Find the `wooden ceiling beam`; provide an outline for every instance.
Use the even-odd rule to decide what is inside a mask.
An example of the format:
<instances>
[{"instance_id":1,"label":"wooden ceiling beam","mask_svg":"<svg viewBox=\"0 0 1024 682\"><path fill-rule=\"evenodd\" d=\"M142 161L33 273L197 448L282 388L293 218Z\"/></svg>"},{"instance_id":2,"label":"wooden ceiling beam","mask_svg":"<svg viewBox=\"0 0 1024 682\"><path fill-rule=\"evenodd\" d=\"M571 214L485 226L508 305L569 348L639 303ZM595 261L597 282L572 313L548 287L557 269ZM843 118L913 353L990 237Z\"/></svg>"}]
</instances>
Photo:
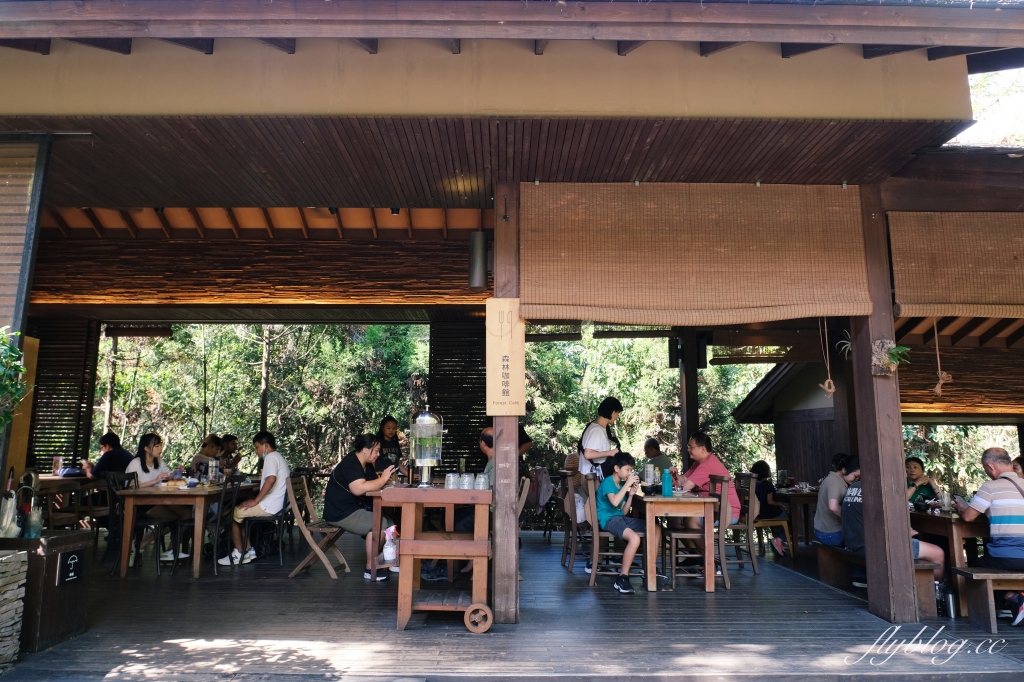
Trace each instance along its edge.
<instances>
[{"instance_id":1,"label":"wooden ceiling beam","mask_svg":"<svg viewBox=\"0 0 1024 682\"><path fill-rule=\"evenodd\" d=\"M1017 320L1010 318L1002 318L979 336L979 346L984 347L992 340L996 338L1003 331L1013 324Z\"/></svg>"},{"instance_id":2,"label":"wooden ceiling beam","mask_svg":"<svg viewBox=\"0 0 1024 682\"><path fill-rule=\"evenodd\" d=\"M229 207L225 208L225 212L228 218L234 236L237 240L240 236L240 228L236 218L233 212L233 208Z\"/></svg>"},{"instance_id":3,"label":"wooden ceiling beam","mask_svg":"<svg viewBox=\"0 0 1024 682\"><path fill-rule=\"evenodd\" d=\"M951 335L951 342L954 347L961 341L966 338L975 330L983 324L988 318L981 317L977 317L970 320Z\"/></svg>"},{"instance_id":4,"label":"wooden ceiling beam","mask_svg":"<svg viewBox=\"0 0 1024 682\"><path fill-rule=\"evenodd\" d=\"M544 54L545 49L550 41L548 40L534 40L534 54L539 56Z\"/></svg>"},{"instance_id":5,"label":"wooden ceiling beam","mask_svg":"<svg viewBox=\"0 0 1024 682\"><path fill-rule=\"evenodd\" d=\"M378 39L374 38L351 38L352 42L359 46L372 55L378 54Z\"/></svg>"},{"instance_id":6,"label":"wooden ceiling beam","mask_svg":"<svg viewBox=\"0 0 1024 682\"><path fill-rule=\"evenodd\" d=\"M887 179L881 183L883 205L887 211L1015 212L1024 210L1024 192L1013 188L953 182L945 182L892 177Z\"/></svg>"},{"instance_id":7,"label":"wooden ceiling beam","mask_svg":"<svg viewBox=\"0 0 1024 682\"><path fill-rule=\"evenodd\" d=\"M940 338L950 326L960 318L956 316L950 317L943 317L935 322L933 326L925 330L922 343L926 345L932 341L936 336L936 330Z\"/></svg>"},{"instance_id":8,"label":"wooden ceiling beam","mask_svg":"<svg viewBox=\"0 0 1024 682\"><path fill-rule=\"evenodd\" d=\"M122 210L118 212L125 223L132 238L137 238L138 232L138 227L127 210Z\"/></svg>"},{"instance_id":9,"label":"wooden ceiling beam","mask_svg":"<svg viewBox=\"0 0 1024 682\"><path fill-rule=\"evenodd\" d=\"M894 177L922 180L996 186L1024 189L1024 158L1006 152L988 153L964 151L953 148L948 150L920 153L896 173Z\"/></svg>"},{"instance_id":10,"label":"wooden ceiling beam","mask_svg":"<svg viewBox=\"0 0 1024 682\"><path fill-rule=\"evenodd\" d=\"M927 318L921 317L911 317L913 318L908 318L897 327L895 329L894 335L896 344L900 344L907 335Z\"/></svg>"},{"instance_id":11,"label":"wooden ceiling beam","mask_svg":"<svg viewBox=\"0 0 1024 682\"><path fill-rule=\"evenodd\" d=\"M172 233L172 229L165 215L162 207L156 207L155 211L162 228L165 237L169 239Z\"/></svg>"},{"instance_id":12,"label":"wooden ceiling beam","mask_svg":"<svg viewBox=\"0 0 1024 682\"><path fill-rule=\"evenodd\" d=\"M197 231L200 237L201 238L205 239L206 235L206 227L195 208L188 208L187 210L195 223Z\"/></svg>"},{"instance_id":13,"label":"wooden ceiling beam","mask_svg":"<svg viewBox=\"0 0 1024 682\"><path fill-rule=\"evenodd\" d=\"M864 59L873 59L897 54L924 48L926 45L903 45L881 44L864 44L862 47L862 55Z\"/></svg>"},{"instance_id":14,"label":"wooden ceiling beam","mask_svg":"<svg viewBox=\"0 0 1024 682\"><path fill-rule=\"evenodd\" d=\"M295 38L257 38L257 40L274 48L284 52L287 54L295 54L297 42Z\"/></svg>"},{"instance_id":15,"label":"wooden ceiling beam","mask_svg":"<svg viewBox=\"0 0 1024 682\"><path fill-rule=\"evenodd\" d=\"M274 237L274 225L269 212L266 207L261 207L261 211L265 220L267 228L268 238L273 239Z\"/></svg>"},{"instance_id":16,"label":"wooden ceiling beam","mask_svg":"<svg viewBox=\"0 0 1024 682\"><path fill-rule=\"evenodd\" d=\"M707 57L743 43L739 42L725 42L727 41L709 42L701 41L699 44L699 52L701 57Z\"/></svg>"},{"instance_id":17,"label":"wooden ceiling beam","mask_svg":"<svg viewBox=\"0 0 1024 682\"><path fill-rule=\"evenodd\" d=\"M834 46L837 43L782 43L780 46L782 58L789 58L800 55Z\"/></svg>"},{"instance_id":18,"label":"wooden ceiling beam","mask_svg":"<svg viewBox=\"0 0 1024 682\"><path fill-rule=\"evenodd\" d=\"M64 238L70 237L70 229L63 217L58 210L54 209L47 212L52 216L58 227L58 228Z\"/></svg>"},{"instance_id":19,"label":"wooden ceiling beam","mask_svg":"<svg viewBox=\"0 0 1024 682\"><path fill-rule=\"evenodd\" d=\"M6 47L36 53L42 55L50 55L51 39L29 39L8 39L0 40L0 47Z\"/></svg>"},{"instance_id":20,"label":"wooden ceiling beam","mask_svg":"<svg viewBox=\"0 0 1024 682\"><path fill-rule=\"evenodd\" d=\"M840 37L847 44L988 46L1024 47L1024 16L1015 10L976 8L819 5L811 9L801 4L733 3L625 3L579 2L567 13L564 4L510 0L471 2L456 0L377 0L371 3L310 0L255 4L238 0L147 0L144 15L134 2L84 2L77 0L38 0L34 2L0 2L0 38L57 38L72 35L100 38L162 37L166 38L273 37L364 38L383 35L395 38L446 38L455 31L463 38L712 41L751 41L777 43L829 43Z\"/></svg>"},{"instance_id":21,"label":"wooden ceiling beam","mask_svg":"<svg viewBox=\"0 0 1024 682\"><path fill-rule=\"evenodd\" d=\"M92 208L83 208L82 210L84 214L89 221L96 236L101 239L103 238L103 226Z\"/></svg>"},{"instance_id":22,"label":"wooden ceiling beam","mask_svg":"<svg viewBox=\"0 0 1024 682\"><path fill-rule=\"evenodd\" d=\"M123 55L131 55L132 38L66 38L68 41Z\"/></svg>"},{"instance_id":23,"label":"wooden ceiling beam","mask_svg":"<svg viewBox=\"0 0 1024 682\"><path fill-rule=\"evenodd\" d=\"M617 41L617 52L619 56L625 56L627 55L647 42L648 41Z\"/></svg>"},{"instance_id":24,"label":"wooden ceiling beam","mask_svg":"<svg viewBox=\"0 0 1024 682\"><path fill-rule=\"evenodd\" d=\"M214 48L214 38L161 38L162 41L192 50L200 52L207 55L213 54Z\"/></svg>"}]
</instances>

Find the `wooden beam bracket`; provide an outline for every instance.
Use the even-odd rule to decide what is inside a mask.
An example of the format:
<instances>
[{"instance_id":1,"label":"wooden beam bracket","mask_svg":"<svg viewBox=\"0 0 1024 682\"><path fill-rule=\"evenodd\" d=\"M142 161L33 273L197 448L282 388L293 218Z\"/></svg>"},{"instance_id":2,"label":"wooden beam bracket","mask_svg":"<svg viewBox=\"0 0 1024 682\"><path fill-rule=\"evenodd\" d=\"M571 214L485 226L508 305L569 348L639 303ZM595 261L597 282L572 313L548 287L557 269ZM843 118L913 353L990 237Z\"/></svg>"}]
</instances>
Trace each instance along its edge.
<instances>
[{"instance_id":1,"label":"wooden beam bracket","mask_svg":"<svg viewBox=\"0 0 1024 682\"><path fill-rule=\"evenodd\" d=\"M378 53L378 39L372 39L352 38L351 41L362 48L370 54L372 55Z\"/></svg>"},{"instance_id":2,"label":"wooden beam bracket","mask_svg":"<svg viewBox=\"0 0 1024 682\"><path fill-rule=\"evenodd\" d=\"M160 38L162 41L192 50L200 52L207 55L213 54L214 48L214 38Z\"/></svg>"},{"instance_id":3,"label":"wooden beam bracket","mask_svg":"<svg viewBox=\"0 0 1024 682\"><path fill-rule=\"evenodd\" d=\"M284 52L287 54L295 54L297 42L295 38L257 38L257 40L274 48Z\"/></svg>"},{"instance_id":4,"label":"wooden beam bracket","mask_svg":"<svg viewBox=\"0 0 1024 682\"><path fill-rule=\"evenodd\" d=\"M68 41L124 55L131 55L132 38L67 38Z\"/></svg>"},{"instance_id":5,"label":"wooden beam bracket","mask_svg":"<svg viewBox=\"0 0 1024 682\"><path fill-rule=\"evenodd\" d=\"M195 223L197 231L200 237L205 239L206 235L206 227L195 208L187 208L188 212Z\"/></svg>"},{"instance_id":6,"label":"wooden beam bracket","mask_svg":"<svg viewBox=\"0 0 1024 682\"><path fill-rule=\"evenodd\" d=\"M625 56L627 55L647 42L648 41L617 41L617 52L619 56Z\"/></svg>"},{"instance_id":7,"label":"wooden beam bracket","mask_svg":"<svg viewBox=\"0 0 1024 682\"><path fill-rule=\"evenodd\" d=\"M50 55L51 39L30 39L4 39L0 40L0 47L5 47L32 52L42 55Z\"/></svg>"},{"instance_id":8,"label":"wooden beam bracket","mask_svg":"<svg viewBox=\"0 0 1024 682\"><path fill-rule=\"evenodd\" d=\"M709 56L741 44L741 42L726 42L722 41L718 42L702 42L699 43L699 48L700 56L705 57Z\"/></svg>"}]
</instances>

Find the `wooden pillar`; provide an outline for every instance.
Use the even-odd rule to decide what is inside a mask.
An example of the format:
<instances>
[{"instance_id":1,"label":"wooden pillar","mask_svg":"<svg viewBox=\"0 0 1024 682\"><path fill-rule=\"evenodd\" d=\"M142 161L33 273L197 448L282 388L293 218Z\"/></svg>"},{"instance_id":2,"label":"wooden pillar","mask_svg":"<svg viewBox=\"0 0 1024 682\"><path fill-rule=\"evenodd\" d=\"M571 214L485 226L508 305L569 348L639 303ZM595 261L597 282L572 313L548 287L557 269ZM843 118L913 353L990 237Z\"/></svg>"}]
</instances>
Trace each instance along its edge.
<instances>
[{"instance_id":1,"label":"wooden pillar","mask_svg":"<svg viewBox=\"0 0 1024 682\"><path fill-rule=\"evenodd\" d=\"M687 448L688 436L699 429L698 396L698 369L702 363L698 357L698 347L696 329L683 327L679 328L680 336L680 445L681 466L685 472L689 467L689 458Z\"/></svg>"},{"instance_id":2,"label":"wooden pillar","mask_svg":"<svg viewBox=\"0 0 1024 682\"><path fill-rule=\"evenodd\" d=\"M25 328L37 245L40 204L50 146L50 137L46 135L0 135L0 210L0 326L9 326L12 332L23 332ZM6 429L0 436L0 470L7 472L7 453L12 429ZM20 346L22 337L16 337Z\"/></svg>"},{"instance_id":3,"label":"wooden pillar","mask_svg":"<svg viewBox=\"0 0 1024 682\"><path fill-rule=\"evenodd\" d=\"M494 499L494 543L492 603L495 623L519 623L518 519L516 513L518 474L518 417L494 416L495 470ZM517 183L497 183L494 199L495 228L494 233L494 298L519 298L519 231L518 227L519 187Z\"/></svg>"},{"instance_id":4,"label":"wooden pillar","mask_svg":"<svg viewBox=\"0 0 1024 682\"><path fill-rule=\"evenodd\" d=\"M881 339L892 340L894 336L889 255L886 224L879 186L869 185L860 187L868 283L873 309L871 316L851 318L852 349L858 441L864 502L864 520L867 566L868 604L870 612L892 623L909 623L918 622L909 518L905 490L905 475L899 390L897 376L876 376L871 373L872 342Z\"/></svg>"}]
</instances>

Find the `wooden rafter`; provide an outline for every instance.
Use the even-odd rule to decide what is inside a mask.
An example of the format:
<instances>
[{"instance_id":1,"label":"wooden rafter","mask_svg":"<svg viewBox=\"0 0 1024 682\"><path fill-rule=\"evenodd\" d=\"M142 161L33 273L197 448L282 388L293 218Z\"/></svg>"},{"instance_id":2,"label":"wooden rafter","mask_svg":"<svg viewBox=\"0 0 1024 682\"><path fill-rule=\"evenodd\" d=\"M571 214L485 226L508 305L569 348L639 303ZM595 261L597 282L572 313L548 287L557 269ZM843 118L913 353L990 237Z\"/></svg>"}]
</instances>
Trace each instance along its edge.
<instances>
[{"instance_id":1,"label":"wooden rafter","mask_svg":"<svg viewBox=\"0 0 1024 682\"><path fill-rule=\"evenodd\" d=\"M974 47L950 46L940 46L928 48L927 52L928 60L931 61L955 56L959 56L984 52L995 50L1000 48L978 46Z\"/></svg>"},{"instance_id":2,"label":"wooden rafter","mask_svg":"<svg viewBox=\"0 0 1024 682\"><path fill-rule=\"evenodd\" d=\"M998 336L1002 332L1014 323L1016 320L1009 318L1005 318L999 320L987 330L980 335L979 336L979 346L984 347L992 340Z\"/></svg>"},{"instance_id":3,"label":"wooden rafter","mask_svg":"<svg viewBox=\"0 0 1024 682\"><path fill-rule=\"evenodd\" d=\"M461 54L461 39L453 39L447 38L442 40L453 55Z\"/></svg>"},{"instance_id":4,"label":"wooden rafter","mask_svg":"<svg viewBox=\"0 0 1024 682\"><path fill-rule=\"evenodd\" d=\"M58 210L54 209L48 211L53 218L63 236L66 238L70 237L70 229L63 217Z\"/></svg>"},{"instance_id":5,"label":"wooden rafter","mask_svg":"<svg viewBox=\"0 0 1024 682\"><path fill-rule=\"evenodd\" d=\"M648 41L617 41L617 52L619 56L625 56Z\"/></svg>"},{"instance_id":6,"label":"wooden rafter","mask_svg":"<svg viewBox=\"0 0 1024 682\"><path fill-rule=\"evenodd\" d=\"M188 212L192 218L196 225L197 232L199 233L200 238L206 238L206 227L195 208L187 208Z\"/></svg>"},{"instance_id":7,"label":"wooden rafter","mask_svg":"<svg viewBox=\"0 0 1024 682\"><path fill-rule=\"evenodd\" d=\"M344 238L343 226L342 226L339 213L336 207L329 208L329 213L333 218L338 236L341 240Z\"/></svg>"},{"instance_id":8,"label":"wooden rafter","mask_svg":"<svg viewBox=\"0 0 1024 682\"><path fill-rule=\"evenodd\" d=\"M0 40L0 47L5 47L32 52L42 55L49 55L51 46L51 39L30 39L8 39Z\"/></svg>"},{"instance_id":9,"label":"wooden rafter","mask_svg":"<svg viewBox=\"0 0 1024 682\"><path fill-rule=\"evenodd\" d=\"M699 44L699 52L702 57L707 57L735 46L741 44L740 42L713 41L709 42L701 41Z\"/></svg>"},{"instance_id":10,"label":"wooden rafter","mask_svg":"<svg viewBox=\"0 0 1024 682\"><path fill-rule=\"evenodd\" d=\"M268 237L272 239L274 238L274 225L269 212L266 207L261 207L262 213L266 222L267 228Z\"/></svg>"},{"instance_id":11,"label":"wooden rafter","mask_svg":"<svg viewBox=\"0 0 1024 682\"><path fill-rule=\"evenodd\" d=\"M182 47L203 53L207 55L213 54L214 48L214 38L161 38L160 40Z\"/></svg>"},{"instance_id":12,"label":"wooden rafter","mask_svg":"<svg viewBox=\"0 0 1024 682\"><path fill-rule=\"evenodd\" d=\"M447 210L442 210L442 231L443 237L446 241L448 238L447 214Z\"/></svg>"},{"instance_id":13,"label":"wooden rafter","mask_svg":"<svg viewBox=\"0 0 1024 682\"><path fill-rule=\"evenodd\" d=\"M544 54L544 52L549 42L548 40L534 40L534 54L539 56Z\"/></svg>"},{"instance_id":14,"label":"wooden rafter","mask_svg":"<svg viewBox=\"0 0 1024 682\"><path fill-rule=\"evenodd\" d=\"M132 38L67 38L68 41L123 55L127 55L131 54Z\"/></svg>"},{"instance_id":15,"label":"wooden rafter","mask_svg":"<svg viewBox=\"0 0 1024 682\"><path fill-rule=\"evenodd\" d=\"M1024 67L1024 48L1013 48L1011 49L1001 49L967 56L968 75L971 75Z\"/></svg>"},{"instance_id":16,"label":"wooden rafter","mask_svg":"<svg viewBox=\"0 0 1024 682\"><path fill-rule=\"evenodd\" d=\"M127 228L132 238L137 238L138 231L138 227L131 216L129 211L125 210L121 210L119 213Z\"/></svg>"},{"instance_id":17,"label":"wooden rafter","mask_svg":"<svg viewBox=\"0 0 1024 682\"><path fill-rule=\"evenodd\" d=\"M233 208L228 207L224 209L229 221L234 236L237 240L240 236L240 230L239 225L235 216L233 212Z\"/></svg>"},{"instance_id":18,"label":"wooden rafter","mask_svg":"<svg viewBox=\"0 0 1024 682\"><path fill-rule=\"evenodd\" d=\"M782 58L789 58L800 55L834 46L836 43L783 43L780 45Z\"/></svg>"},{"instance_id":19,"label":"wooden rafter","mask_svg":"<svg viewBox=\"0 0 1024 682\"><path fill-rule=\"evenodd\" d=\"M163 231L166 238L171 239L172 229L164 213L163 208L156 208L155 212L161 225Z\"/></svg>"},{"instance_id":20,"label":"wooden rafter","mask_svg":"<svg viewBox=\"0 0 1024 682\"><path fill-rule=\"evenodd\" d=\"M375 215L375 209L371 208L369 212L370 213L370 217L372 232L374 239L378 239L378 230L377 223Z\"/></svg>"},{"instance_id":21,"label":"wooden rafter","mask_svg":"<svg viewBox=\"0 0 1024 682\"><path fill-rule=\"evenodd\" d=\"M94 232L98 238L103 238L103 226L92 208L82 208L83 213L89 221Z\"/></svg>"},{"instance_id":22,"label":"wooden rafter","mask_svg":"<svg viewBox=\"0 0 1024 682\"><path fill-rule=\"evenodd\" d=\"M927 318L920 317L912 317L907 319L901 323L896 328L894 333L895 341L898 344L902 342L909 333Z\"/></svg>"},{"instance_id":23,"label":"wooden rafter","mask_svg":"<svg viewBox=\"0 0 1024 682\"><path fill-rule=\"evenodd\" d=\"M378 39L374 38L351 38L352 42L359 46L372 55L378 53Z\"/></svg>"},{"instance_id":24,"label":"wooden rafter","mask_svg":"<svg viewBox=\"0 0 1024 682\"><path fill-rule=\"evenodd\" d=\"M286 53L287 54L295 54L297 42L295 38L258 38L257 40Z\"/></svg>"},{"instance_id":25,"label":"wooden rafter","mask_svg":"<svg viewBox=\"0 0 1024 682\"><path fill-rule=\"evenodd\" d=\"M1024 325L1023 325L1006 337L1006 346L1008 349L1013 347L1016 343L1023 339L1024 339Z\"/></svg>"},{"instance_id":26,"label":"wooden rafter","mask_svg":"<svg viewBox=\"0 0 1024 682\"><path fill-rule=\"evenodd\" d=\"M470 2L455 0L377 0L371 3L294 0L284 3L244 3L221 0L147 0L144 20L140 21L138 3L71 0L38 0L34 2L0 2L0 38L58 38L71 35L99 38L164 37L180 38L215 37L278 37L363 38L377 34L395 38L446 38L456 31L462 38L730 41L825 43L839 39L850 44L990 46L1024 47L1024 15L1012 9L843 5L817 5L811 10L803 4L721 3L627 3L577 2L570 14L563 4L548 2L524 3L517 0Z\"/></svg>"},{"instance_id":27,"label":"wooden rafter","mask_svg":"<svg viewBox=\"0 0 1024 682\"><path fill-rule=\"evenodd\" d=\"M936 322L933 326L926 329L923 335L923 344L926 345L931 342L936 335L935 333L937 328L938 334L941 337L950 326L959 318L955 316L950 317L944 317L936 321Z\"/></svg>"},{"instance_id":28,"label":"wooden rafter","mask_svg":"<svg viewBox=\"0 0 1024 682\"><path fill-rule=\"evenodd\" d=\"M300 216L301 228L304 239L309 239L309 228L307 220L305 214L305 209L299 206L298 211Z\"/></svg>"},{"instance_id":29,"label":"wooden rafter","mask_svg":"<svg viewBox=\"0 0 1024 682\"><path fill-rule=\"evenodd\" d=\"M864 59L871 59L888 56L924 48L924 45L888 45L866 44L862 46L862 55Z\"/></svg>"},{"instance_id":30,"label":"wooden rafter","mask_svg":"<svg viewBox=\"0 0 1024 682\"><path fill-rule=\"evenodd\" d=\"M975 330L983 324L988 318L981 317L977 317L971 319L951 335L951 342L954 347L962 340L966 338Z\"/></svg>"}]
</instances>

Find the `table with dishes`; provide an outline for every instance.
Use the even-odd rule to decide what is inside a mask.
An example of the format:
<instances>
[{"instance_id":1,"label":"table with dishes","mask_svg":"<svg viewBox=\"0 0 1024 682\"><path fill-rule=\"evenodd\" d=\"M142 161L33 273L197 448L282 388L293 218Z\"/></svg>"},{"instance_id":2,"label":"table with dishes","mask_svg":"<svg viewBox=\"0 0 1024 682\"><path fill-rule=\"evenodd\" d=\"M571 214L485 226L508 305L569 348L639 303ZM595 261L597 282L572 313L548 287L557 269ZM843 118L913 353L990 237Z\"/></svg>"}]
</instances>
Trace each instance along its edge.
<instances>
[{"instance_id":1,"label":"table with dishes","mask_svg":"<svg viewBox=\"0 0 1024 682\"><path fill-rule=\"evenodd\" d=\"M202 549L206 515L210 503L219 499L224 486L219 484L213 485L190 485L183 481L171 481L144 488L129 488L118 492L124 499L123 525L120 562L120 577L126 577L128 567L137 507L142 506L168 505L191 506L194 512L193 577L198 580L202 563L196 555ZM240 486L239 496L252 494L259 486L255 483L245 483Z\"/></svg>"},{"instance_id":2,"label":"table with dishes","mask_svg":"<svg viewBox=\"0 0 1024 682\"><path fill-rule=\"evenodd\" d=\"M989 537L989 524L986 516L981 516L972 522L967 522L954 512L937 509L929 511L910 511L910 527L921 533L946 537L948 541L950 566L954 568L965 568L968 562L968 558L964 548L964 539ZM958 596L959 612L960 616L966 616L968 611L964 577L952 574ZM970 551L974 559L977 555L975 543Z\"/></svg>"},{"instance_id":3,"label":"table with dishes","mask_svg":"<svg viewBox=\"0 0 1024 682\"><path fill-rule=\"evenodd\" d=\"M797 530L802 528L804 544L810 546L815 539L812 530L813 512L810 508L817 505L818 487L796 485L792 487L784 488L777 488L774 495L775 499L781 502L787 502L789 506L789 522L795 550L800 541Z\"/></svg>"}]
</instances>

